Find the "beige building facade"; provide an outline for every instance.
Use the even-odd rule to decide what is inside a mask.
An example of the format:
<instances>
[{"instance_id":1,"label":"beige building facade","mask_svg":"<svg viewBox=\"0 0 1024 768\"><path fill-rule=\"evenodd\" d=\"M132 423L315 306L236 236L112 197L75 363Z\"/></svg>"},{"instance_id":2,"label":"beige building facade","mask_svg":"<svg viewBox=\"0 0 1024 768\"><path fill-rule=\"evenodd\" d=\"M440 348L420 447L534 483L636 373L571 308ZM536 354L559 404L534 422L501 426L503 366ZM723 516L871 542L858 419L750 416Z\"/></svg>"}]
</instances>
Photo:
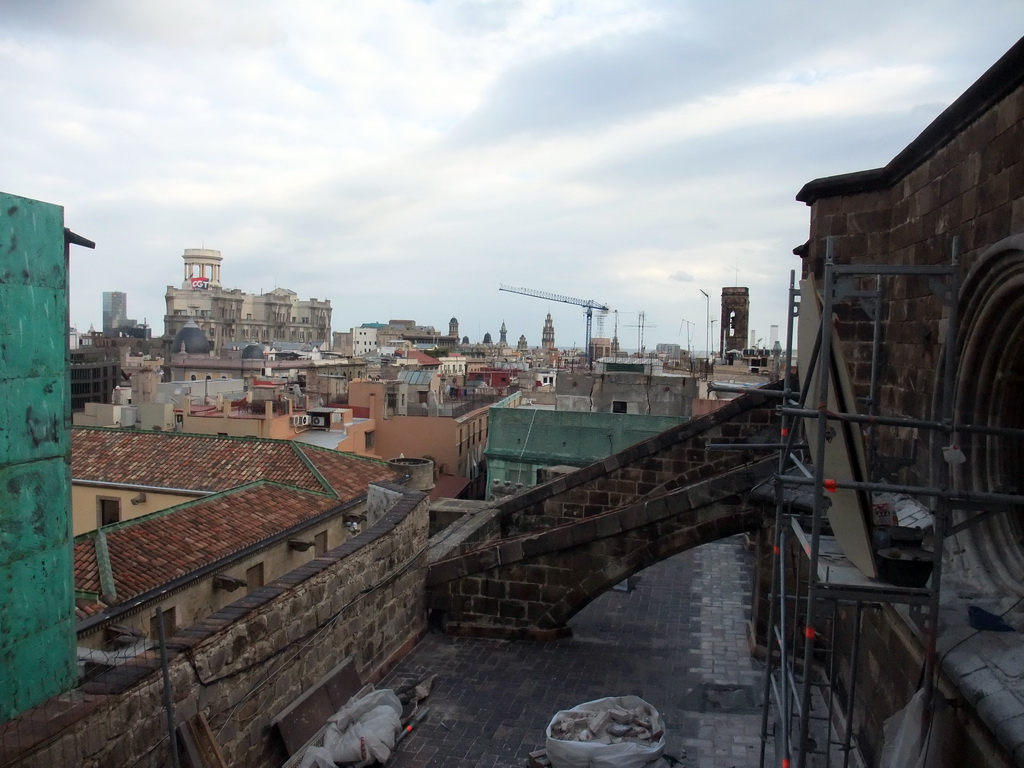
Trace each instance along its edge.
<instances>
[{"instance_id":1,"label":"beige building facade","mask_svg":"<svg viewBox=\"0 0 1024 768\"><path fill-rule=\"evenodd\" d=\"M221 280L222 255L216 249L185 249L183 256L184 272L181 287L168 286L165 294L166 310L164 325L164 338L172 338L192 318L205 333L215 353L219 353L224 344L233 341L267 342L274 341L303 342L320 341L329 344L331 340L331 305L329 300L300 299L294 291L279 287L265 293L252 294L236 289L224 289Z\"/></svg>"}]
</instances>

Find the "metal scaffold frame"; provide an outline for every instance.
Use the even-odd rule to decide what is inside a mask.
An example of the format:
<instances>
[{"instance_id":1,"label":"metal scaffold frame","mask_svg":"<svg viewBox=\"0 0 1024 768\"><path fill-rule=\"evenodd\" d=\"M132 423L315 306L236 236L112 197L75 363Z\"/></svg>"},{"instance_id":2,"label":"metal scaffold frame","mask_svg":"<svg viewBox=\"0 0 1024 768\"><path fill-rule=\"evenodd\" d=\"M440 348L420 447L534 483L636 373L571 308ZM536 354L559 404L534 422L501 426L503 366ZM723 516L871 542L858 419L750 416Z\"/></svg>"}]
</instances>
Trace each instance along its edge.
<instances>
[{"instance_id":1,"label":"metal scaffold frame","mask_svg":"<svg viewBox=\"0 0 1024 768\"><path fill-rule=\"evenodd\" d=\"M995 505L1024 504L1024 496L955 490L950 465L941 448L956 445L958 435L974 433L1024 437L1024 430L957 424L955 416L955 381L958 353L959 239L954 237L948 266L836 265L834 237L826 240L820 324L808 368L829 372L836 343L833 310L841 302L858 299L873 322L871 372L865 414L828 408L831 375L817 375L817 392L810 392L812 376L801 370L800 390L795 389L792 371L795 324L801 301L817 299L802 296L791 272L784 383L780 408L782 441L764 448L782 447L775 479L775 520L763 695L761 766L767 765L769 741L774 741L774 763L785 768L805 768L813 755L815 766L849 765L854 745L852 719L857 685L861 622L865 607L888 602L908 605L923 634L925 646L923 685L929 702L937 676L936 636L944 538L986 517ZM843 555L822 524L830 504L827 494L839 487L867 493L899 493L929 501L933 519L932 574L926 588L897 587L861 574L853 567L843 570L828 565ZM935 398L935 420L882 416L879 411L879 365L882 336L883 277L925 277L946 311L940 386ZM932 487L881 482L878 428L887 426L919 429L942 435L931 443L931 477L939 483ZM825 443L830 421L866 426L867 481L843 481L825 477ZM836 679L835 636L839 606L852 607L849 677L842 703L831 691ZM810 514L793 510L795 493L811 491ZM794 542L804 554L795 559L796 578L788 578L786 557ZM953 510L982 511L956 526L950 524ZM873 289L860 288L874 276ZM807 408L809 396L820 406ZM808 443L814 455L806 457Z\"/></svg>"}]
</instances>

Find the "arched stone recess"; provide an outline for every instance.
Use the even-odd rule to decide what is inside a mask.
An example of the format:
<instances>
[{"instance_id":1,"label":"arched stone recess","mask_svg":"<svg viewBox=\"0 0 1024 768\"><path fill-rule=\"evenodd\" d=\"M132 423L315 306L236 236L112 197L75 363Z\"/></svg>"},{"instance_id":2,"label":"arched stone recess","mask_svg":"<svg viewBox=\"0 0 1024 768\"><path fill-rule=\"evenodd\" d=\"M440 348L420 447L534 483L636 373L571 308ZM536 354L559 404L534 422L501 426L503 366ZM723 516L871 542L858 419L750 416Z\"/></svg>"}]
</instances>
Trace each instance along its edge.
<instances>
[{"instance_id":1,"label":"arched stone recess","mask_svg":"<svg viewBox=\"0 0 1024 768\"><path fill-rule=\"evenodd\" d=\"M984 252L977 260L962 283L958 304L959 324L954 406L956 423L983 427L1024 429L1024 234L1004 239ZM963 530L947 541L947 551L952 554L951 570L979 590L1024 596L1024 523L1019 509L1006 508ZM953 468L952 485L967 491L1024 494L1024 439L990 434L960 434L956 437L968 461ZM955 522L963 521L974 513L958 513ZM934 391L941 393L941 372Z\"/></svg>"}]
</instances>

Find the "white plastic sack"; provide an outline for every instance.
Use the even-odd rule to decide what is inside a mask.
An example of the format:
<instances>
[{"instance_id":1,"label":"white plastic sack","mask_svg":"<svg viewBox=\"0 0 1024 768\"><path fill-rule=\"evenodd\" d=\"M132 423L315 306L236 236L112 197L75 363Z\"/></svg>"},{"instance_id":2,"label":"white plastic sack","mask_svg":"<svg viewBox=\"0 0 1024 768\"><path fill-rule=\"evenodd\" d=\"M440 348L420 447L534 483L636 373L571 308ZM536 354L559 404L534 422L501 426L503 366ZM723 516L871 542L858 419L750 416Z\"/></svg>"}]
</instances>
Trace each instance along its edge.
<instances>
[{"instance_id":1,"label":"white plastic sack","mask_svg":"<svg viewBox=\"0 0 1024 768\"><path fill-rule=\"evenodd\" d=\"M375 762L384 764L390 756L401 728L402 704L391 688L374 691L359 699L351 701L328 720L328 726L324 734L323 747L309 747L303 757L300 768L334 768L336 763L346 763L364 767Z\"/></svg>"},{"instance_id":2,"label":"white plastic sack","mask_svg":"<svg viewBox=\"0 0 1024 768\"><path fill-rule=\"evenodd\" d=\"M955 732L952 721L952 711L942 694L934 693L932 712L928 712L923 688L918 690L905 707L886 720L883 728L884 742L879 765L883 768L945 768L952 765L953 757L956 753L953 747L952 736Z\"/></svg>"},{"instance_id":3,"label":"white plastic sack","mask_svg":"<svg viewBox=\"0 0 1024 768\"><path fill-rule=\"evenodd\" d=\"M553 768L640 768L661 757L665 749L664 724L660 715L654 707L636 696L606 697L605 698L581 704L554 714L546 729L546 751ZM571 713L592 713L619 708L629 710L643 707L649 712L653 732L661 735L649 743L625 741L618 743L603 743L596 741L567 741L552 737L552 727L561 716Z\"/></svg>"}]
</instances>

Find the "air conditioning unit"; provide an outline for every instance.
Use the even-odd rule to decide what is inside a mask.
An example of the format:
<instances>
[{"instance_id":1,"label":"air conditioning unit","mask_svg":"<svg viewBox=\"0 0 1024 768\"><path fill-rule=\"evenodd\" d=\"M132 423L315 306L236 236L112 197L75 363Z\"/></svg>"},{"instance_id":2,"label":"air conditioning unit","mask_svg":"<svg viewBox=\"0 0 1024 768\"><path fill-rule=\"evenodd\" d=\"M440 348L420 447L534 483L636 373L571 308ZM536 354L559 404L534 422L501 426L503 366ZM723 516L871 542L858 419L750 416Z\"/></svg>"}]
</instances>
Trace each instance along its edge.
<instances>
[{"instance_id":1,"label":"air conditioning unit","mask_svg":"<svg viewBox=\"0 0 1024 768\"><path fill-rule=\"evenodd\" d=\"M323 414L315 414L310 417L311 427L324 429L329 428L328 416Z\"/></svg>"},{"instance_id":2,"label":"air conditioning unit","mask_svg":"<svg viewBox=\"0 0 1024 768\"><path fill-rule=\"evenodd\" d=\"M310 423L310 416L306 414L300 415L292 415L292 422L293 426L308 426Z\"/></svg>"}]
</instances>

